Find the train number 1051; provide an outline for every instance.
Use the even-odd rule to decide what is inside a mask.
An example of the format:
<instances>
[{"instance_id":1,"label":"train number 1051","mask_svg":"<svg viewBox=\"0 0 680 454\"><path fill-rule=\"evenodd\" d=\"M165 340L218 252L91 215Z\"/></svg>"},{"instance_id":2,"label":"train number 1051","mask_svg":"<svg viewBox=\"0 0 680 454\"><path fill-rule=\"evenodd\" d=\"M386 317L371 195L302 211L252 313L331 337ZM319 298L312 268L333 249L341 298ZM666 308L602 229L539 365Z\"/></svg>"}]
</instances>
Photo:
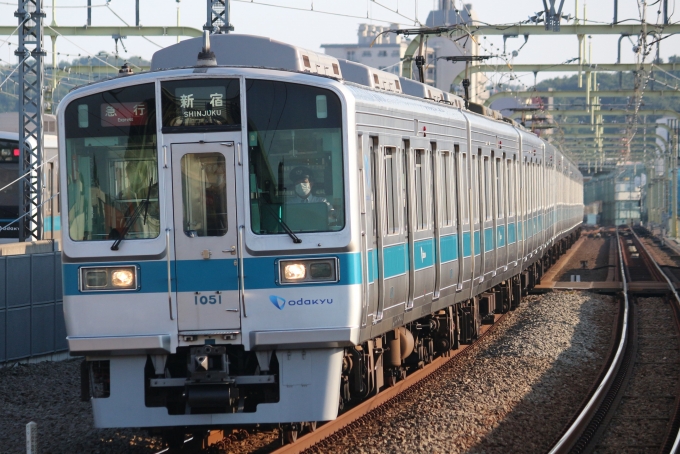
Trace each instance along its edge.
<instances>
[{"instance_id":1,"label":"train number 1051","mask_svg":"<svg viewBox=\"0 0 680 454\"><path fill-rule=\"evenodd\" d=\"M200 305L205 305L209 304L213 305L216 304L220 304L222 303L221 298L221 294L219 295L201 296L195 295L195 305L202 304Z\"/></svg>"}]
</instances>

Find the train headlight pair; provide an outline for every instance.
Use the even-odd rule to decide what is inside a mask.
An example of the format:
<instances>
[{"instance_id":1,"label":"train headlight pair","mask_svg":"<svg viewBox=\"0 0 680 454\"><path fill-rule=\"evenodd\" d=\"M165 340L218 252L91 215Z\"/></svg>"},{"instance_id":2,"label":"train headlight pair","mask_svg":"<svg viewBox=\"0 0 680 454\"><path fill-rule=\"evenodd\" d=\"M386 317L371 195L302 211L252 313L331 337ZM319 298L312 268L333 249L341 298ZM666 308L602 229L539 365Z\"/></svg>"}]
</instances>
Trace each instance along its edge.
<instances>
[{"instance_id":1,"label":"train headlight pair","mask_svg":"<svg viewBox=\"0 0 680 454\"><path fill-rule=\"evenodd\" d=\"M279 282L283 284L308 283L320 283L337 282L339 279L339 275L337 263L337 258L324 258L320 259L284 260L279 261Z\"/></svg>"},{"instance_id":2,"label":"train headlight pair","mask_svg":"<svg viewBox=\"0 0 680 454\"><path fill-rule=\"evenodd\" d=\"M80 290L84 292L89 291L104 291L127 290L134 290L138 289L138 270L137 266L114 266L110 267L84 267L80 269Z\"/></svg>"}]
</instances>

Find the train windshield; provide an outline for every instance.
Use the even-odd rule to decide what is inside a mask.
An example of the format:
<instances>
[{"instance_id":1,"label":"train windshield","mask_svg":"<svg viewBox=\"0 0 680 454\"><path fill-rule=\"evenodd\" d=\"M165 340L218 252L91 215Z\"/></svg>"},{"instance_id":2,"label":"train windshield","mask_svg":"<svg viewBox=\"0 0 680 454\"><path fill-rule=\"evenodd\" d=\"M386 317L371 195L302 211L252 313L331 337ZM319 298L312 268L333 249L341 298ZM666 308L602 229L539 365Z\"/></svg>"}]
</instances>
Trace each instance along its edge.
<instances>
[{"instance_id":1,"label":"train windshield","mask_svg":"<svg viewBox=\"0 0 680 454\"><path fill-rule=\"evenodd\" d=\"M156 238L160 232L154 84L144 84L104 92L75 100L66 107L65 119L69 236L75 241L94 241Z\"/></svg>"},{"instance_id":2,"label":"train windshield","mask_svg":"<svg viewBox=\"0 0 680 454\"><path fill-rule=\"evenodd\" d=\"M342 144L342 111L339 97L329 90L297 84L263 80L246 80L246 90L249 157L251 229L255 234L280 234L288 232L320 232L341 230L345 225Z\"/></svg>"}]
</instances>

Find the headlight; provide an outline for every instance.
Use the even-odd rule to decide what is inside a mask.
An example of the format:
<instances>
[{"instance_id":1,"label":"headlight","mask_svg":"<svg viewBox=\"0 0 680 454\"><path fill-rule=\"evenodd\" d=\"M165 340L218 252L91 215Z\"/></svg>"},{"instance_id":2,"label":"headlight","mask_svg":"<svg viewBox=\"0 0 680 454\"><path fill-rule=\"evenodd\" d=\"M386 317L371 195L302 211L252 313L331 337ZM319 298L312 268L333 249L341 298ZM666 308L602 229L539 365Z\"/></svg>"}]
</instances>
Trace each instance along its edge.
<instances>
[{"instance_id":1,"label":"headlight","mask_svg":"<svg viewBox=\"0 0 680 454\"><path fill-rule=\"evenodd\" d=\"M114 266L112 267L84 267L80 269L80 290L84 292L91 291L135 290L138 289L137 284L138 280L137 276L138 272L137 266Z\"/></svg>"},{"instance_id":2,"label":"headlight","mask_svg":"<svg viewBox=\"0 0 680 454\"><path fill-rule=\"evenodd\" d=\"M289 280L297 280L304 279L306 274L306 268L304 264L298 263L292 263L290 264L286 264L284 268L284 279Z\"/></svg>"},{"instance_id":3,"label":"headlight","mask_svg":"<svg viewBox=\"0 0 680 454\"><path fill-rule=\"evenodd\" d=\"M339 276L337 262L337 258L324 258L320 259L288 260L280 260L279 267L280 284L309 283L317 283L338 282Z\"/></svg>"},{"instance_id":4,"label":"headlight","mask_svg":"<svg viewBox=\"0 0 680 454\"><path fill-rule=\"evenodd\" d=\"M121 270L116 270L111 273L111 282L112 286L119 288L129 288L134 282L134 272L127 269Z\"/></svg>"}]
</instances>

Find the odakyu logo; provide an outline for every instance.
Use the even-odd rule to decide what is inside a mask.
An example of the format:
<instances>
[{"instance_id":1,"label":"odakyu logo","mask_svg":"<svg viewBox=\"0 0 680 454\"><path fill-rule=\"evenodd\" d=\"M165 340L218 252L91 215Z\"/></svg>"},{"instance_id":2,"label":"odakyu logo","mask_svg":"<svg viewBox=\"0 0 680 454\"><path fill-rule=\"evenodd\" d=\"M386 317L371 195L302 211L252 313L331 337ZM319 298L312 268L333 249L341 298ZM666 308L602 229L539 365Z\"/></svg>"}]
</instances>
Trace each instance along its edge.
<instances>
[{"instance_id":1,"label":"odakyu logo","mask_svg":"<svg viewBox=\"0 0 680 454\"><path fill-rule=\"evenodd\" d=\"M333 299L304 299L302 298L295 300L294 299L288 300L282 297L274 295L270 295L269 299L274 306L280 310L282 310L287 306L303 306L322 305L326 305L333 304Z\"/></svg>"}]
</instances>

